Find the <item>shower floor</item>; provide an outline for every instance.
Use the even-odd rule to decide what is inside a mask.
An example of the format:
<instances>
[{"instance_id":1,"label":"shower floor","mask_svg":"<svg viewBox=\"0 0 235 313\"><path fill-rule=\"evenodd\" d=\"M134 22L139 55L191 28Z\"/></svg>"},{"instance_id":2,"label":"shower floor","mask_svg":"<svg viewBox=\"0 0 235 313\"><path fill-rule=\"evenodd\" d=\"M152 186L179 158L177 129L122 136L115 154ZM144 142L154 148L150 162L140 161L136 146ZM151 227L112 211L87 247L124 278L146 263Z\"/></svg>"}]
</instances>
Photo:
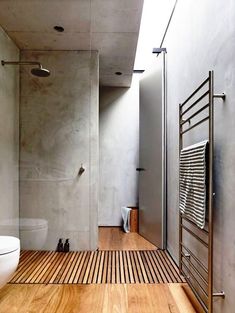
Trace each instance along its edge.
<instances>
[{"instance_id":1,"label":"shower floor","mask_svg":"<svg viewBox=\"0 0 235 313\"><path fill-rule=\"evenodd\" d=\"M19 284L121 284L137 284L142 283L147 284L170 283L181 283L185 281L180 274L178 269L166 251L159 250L131 251L118 250L114 251L90 251L63 253L48 251L22 251L19 266L10 283Z\"/></svg>"}]
</instances>

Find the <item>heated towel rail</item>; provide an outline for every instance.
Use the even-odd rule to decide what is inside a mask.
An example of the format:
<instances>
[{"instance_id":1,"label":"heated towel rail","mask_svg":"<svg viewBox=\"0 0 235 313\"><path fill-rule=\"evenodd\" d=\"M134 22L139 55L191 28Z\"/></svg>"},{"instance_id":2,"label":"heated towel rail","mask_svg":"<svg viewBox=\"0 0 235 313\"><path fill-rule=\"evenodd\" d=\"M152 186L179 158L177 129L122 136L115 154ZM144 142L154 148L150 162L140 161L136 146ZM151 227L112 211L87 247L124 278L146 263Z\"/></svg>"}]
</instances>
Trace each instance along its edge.
<instances>
[{"instance_id":1,"label":"heated towel rail","mask_svg":"<svg viewBox=\"0 0 235 313\"><path fill-rule=\"evenodd\" d=\"M185 136L188 132L197 127L201 124L207 122L207 131L209 142L208 171L208 195L207 210L208 214L207 221L207 227L201 229L179 211L179 264L180 270L206 313L213 313L213 297L224 297L224 292L214 293L213 286L213 199L214 195L213 186L213 170L214 148L214 98L220 98L225 99L225 94L214 94L214 75L213 71L209 71L209 75L201 84L183 103L179 104L179 154L183 148ZM205 262L201 256L197 253L200 249L193 252L189 242L192 242L192 239L198 248L201 244L206 251L207 261Z\"/></svg>"}]
</instances>

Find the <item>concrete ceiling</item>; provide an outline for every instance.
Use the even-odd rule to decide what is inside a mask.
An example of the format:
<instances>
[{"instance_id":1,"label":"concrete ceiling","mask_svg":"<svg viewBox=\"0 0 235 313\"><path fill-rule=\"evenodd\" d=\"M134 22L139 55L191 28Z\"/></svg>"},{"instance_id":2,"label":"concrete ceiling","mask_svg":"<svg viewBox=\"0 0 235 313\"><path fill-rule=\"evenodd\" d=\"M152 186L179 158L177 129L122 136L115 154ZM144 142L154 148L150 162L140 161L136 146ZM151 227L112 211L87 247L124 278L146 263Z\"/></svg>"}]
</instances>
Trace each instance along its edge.
<instances>
[{"instance_id":1,"label":"concrete ceiling","mask_svg":"<svg viewBox=\"0 0 235 313\"><path fill-rule=\"evenodd\" d=\"M144 0L0 0L0 24L21 50L98 50L100 55L100 84L108 86L130 86L131 82L136 50L141 17L142 9ZM53 27L60 24L66 30L62 33L56 32ZM124 74L120 76L115 75L118 70Z\"/></svg>"}]
</instances>

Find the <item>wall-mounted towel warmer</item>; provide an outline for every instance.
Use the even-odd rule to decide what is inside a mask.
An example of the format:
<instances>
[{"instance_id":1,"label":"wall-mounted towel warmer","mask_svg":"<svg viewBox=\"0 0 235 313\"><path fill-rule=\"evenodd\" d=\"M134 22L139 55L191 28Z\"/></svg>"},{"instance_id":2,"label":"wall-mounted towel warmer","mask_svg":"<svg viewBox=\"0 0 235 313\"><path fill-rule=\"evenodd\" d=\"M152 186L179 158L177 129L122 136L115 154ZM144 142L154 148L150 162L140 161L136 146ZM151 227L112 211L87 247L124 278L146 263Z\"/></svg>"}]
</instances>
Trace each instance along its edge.
<instances>
[{"instance_id":1,"label":"wall-mounted towel warmer","mask_svg":"<svg viewBox=\"0 0 235 313\"><path fill-rule=\"evenodd\" d=\"M179 264L180 270L206 313L213 313L213 297L224 297L224 292L214 293L213 284L213 199L214 195L213 188L213 170L214 148L214 98L220 98L225 99L225 94L214 94L214 75L213 71L209 71L209 76L201 84L183 103L179 104L179 154L183 148L183 141L185 134L206 121L208 125L209 150L208 163L208 208L207 228L201 229L184 215L179 212ZM186 245L193 240L197 246L203 245L207 255L206 265L204 260L197 254L198 250L192 253L192 248ZM185 241L187 235L188 242Z\"/></svg>"}]
</instances>

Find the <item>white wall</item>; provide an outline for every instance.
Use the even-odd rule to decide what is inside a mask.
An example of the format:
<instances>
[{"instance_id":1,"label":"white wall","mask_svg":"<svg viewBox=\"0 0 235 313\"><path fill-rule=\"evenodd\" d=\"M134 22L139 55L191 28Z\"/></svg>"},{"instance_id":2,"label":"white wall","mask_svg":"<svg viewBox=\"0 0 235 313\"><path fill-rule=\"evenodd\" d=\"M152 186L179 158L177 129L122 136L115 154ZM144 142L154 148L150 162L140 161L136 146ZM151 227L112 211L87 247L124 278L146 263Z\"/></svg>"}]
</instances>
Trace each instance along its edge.
<instances>
[{"instance_id":1,"label":"white wall","mask_svg":"<svg viewBox=\"0 0 235 313\"><path fill-rule=\"evenodd\" d=\"M19 197L18 182L19 142L19 68L12 66L4 66L0 65L0 196L0 235L8 235L19 236L18 222L19 214ZM19 60L19 50L12 41L0 27L0 60Z\"/></svg>"},{"instance_id":2,"label":"white wall","mask_svg":"<svg viewBox=\"0 0 235 313\"><path fill-rule=\"evenodd\" d=\"M20 121L21 138L20 147L20 216L24 218L37 218L46 219L49 224L49 228L47 240L43 249L54 250L60 237L70 238L71 250L92 250L97 248L98 185L98 60L98 53L85 51L21 51L21 60L31 60L40 61L42 65L51 71L51 76L47 78L38 78L31 75L28 66L21 69L21 98ZM80 177L78 173L81 162L86 170Z\"/></svg>"},{"instance_id":3,"label":"white wall","mask_svg":"<svg viewBox=\"0 0 235 313\"><path fill-rule=\"evenodd\" d=\"M184 100L207 76L210 69L215 71L215 89L216 93L225 91L227 97L225 103L218 99L215 102L215 190L216 194L214 210L215 216L214 268L215 280L214 288L218 291L224 290L226 295L225 300L217 299L215 303L215 312L230 313L234 311L235 303L235 265L235 213L234 208L235 172L235 125L234 121L235 113L235 60L234 56L235 46L235 2L231 0L226 1L220 0L201 0L197 1L191 0L179 0L164 45L167 49L167 76L168 128L168 198L168 248L175 258L178 258L178 104ZM198 134L194 134L194 140L198 141L204 138L204 127Z\"/></svg>"},{"instance_id":4,"label":"white wall","mask_svg":"<svg viewBox=\"0 0 235 313\"><path fill-rule=\"evenodd\" d=\"M121 223L121 215L120 210L122 206L132 206L136 205L137 201L138 175L135 168L138 167L139 151L139 75L135 74L133 79L131 88L122 88L102 87L100 90L100 178L99 215L99 226L119 226Z\"/></svg>"}]
</instances>

